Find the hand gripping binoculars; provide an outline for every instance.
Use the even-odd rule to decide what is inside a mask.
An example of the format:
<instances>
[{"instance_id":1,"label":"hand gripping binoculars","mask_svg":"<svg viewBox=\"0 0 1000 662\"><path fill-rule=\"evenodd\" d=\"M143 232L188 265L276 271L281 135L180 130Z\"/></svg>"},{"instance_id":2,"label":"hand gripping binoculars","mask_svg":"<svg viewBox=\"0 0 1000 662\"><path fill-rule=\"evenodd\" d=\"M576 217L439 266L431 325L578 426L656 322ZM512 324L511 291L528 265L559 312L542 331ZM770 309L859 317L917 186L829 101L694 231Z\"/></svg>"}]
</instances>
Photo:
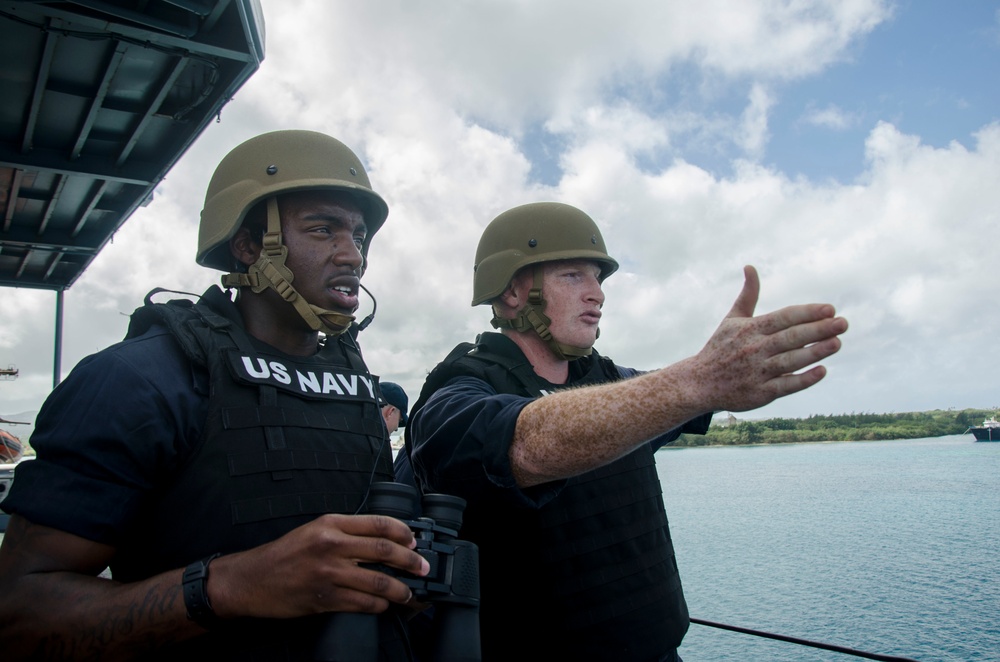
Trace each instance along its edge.
<instances>
[{"instance_id":1,"label":"hand gripping binoculars","mask_svg":"<svg viewBox=\"0 0 1000 662\"><path fill-rule=\"evenodd\" d=\"M473 543L457 539L466 502L458 497L442 494L426 494L421 500L416 489L406 484L376 481L369 492L367 512L399 518L410 527L416 540L416 551L427 560L430 567L428 575L419 577L385 566L377 567L410 587L416 600L431 604L434 611L432 625L432 662L479 662L481 658L479 619L479 572L478 547ZM378 659L378 616L373 614L347 613L331 613L317 643L315 661L320 662L373 662Z\"/></svg>"}]
</instances>

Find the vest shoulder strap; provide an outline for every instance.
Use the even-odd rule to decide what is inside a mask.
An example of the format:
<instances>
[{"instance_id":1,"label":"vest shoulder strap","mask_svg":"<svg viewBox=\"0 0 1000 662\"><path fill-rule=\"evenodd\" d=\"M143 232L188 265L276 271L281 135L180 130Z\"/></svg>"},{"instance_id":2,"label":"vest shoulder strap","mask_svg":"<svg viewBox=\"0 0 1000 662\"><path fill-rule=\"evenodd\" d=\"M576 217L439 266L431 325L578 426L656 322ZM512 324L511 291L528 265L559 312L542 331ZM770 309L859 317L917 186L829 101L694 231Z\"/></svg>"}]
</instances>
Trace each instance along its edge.
<instances>
[{"instance_id":1,"label":"vest shoulder strap","mask_svg":"<svg viewBox=\"0 0 1000 662\"><path fill-rule=\"evenodd\" d=\"M249 347L249 342L242 331L232 320L216 311L209 304L217 305L231 304L220 291L215 292L213 287L203 295L201 300L197 303L187 299L174 299L164 303L151 303L151 296L163 290L158 287L147 295L144 305L133 312L124 339L135 338L145 333L155 325L165 326L175 338L188 358L199 365L207 365L207 352L212 343L209 337L215 331L222 331L231 337L236 346ZM220 304L219 299L225 300Z\"/></svg>"},{"instance_id":2,"label":"vest shoulder strap","mask_svg":"<svg viewBox=\"0 0 1000 662\"><path fill-rule=\"evenodd\" d=\"M368 373L368 368L364 360L360 347L357 342L356 335L345 333L335 337L327 336L318 356L324 360L335 362L341 362L345 359L351 368L359 372Z\"/></svg>"},{"instance_id":3,"label":"vest shoulder strap","mask_svg":"<svg viewBox=\"0 0 1000 662\"><path fill-rule=\"evenodd\" d=\"M477 338L475 343L460 343L430 373L421 390L414 412L436 391L454 377L469 376L482 379L501 392L514 392L538 397L542 395L542 384L529 362L515 345L501 335L494 333L484 333Z\"/></svg>"}]
</instances>

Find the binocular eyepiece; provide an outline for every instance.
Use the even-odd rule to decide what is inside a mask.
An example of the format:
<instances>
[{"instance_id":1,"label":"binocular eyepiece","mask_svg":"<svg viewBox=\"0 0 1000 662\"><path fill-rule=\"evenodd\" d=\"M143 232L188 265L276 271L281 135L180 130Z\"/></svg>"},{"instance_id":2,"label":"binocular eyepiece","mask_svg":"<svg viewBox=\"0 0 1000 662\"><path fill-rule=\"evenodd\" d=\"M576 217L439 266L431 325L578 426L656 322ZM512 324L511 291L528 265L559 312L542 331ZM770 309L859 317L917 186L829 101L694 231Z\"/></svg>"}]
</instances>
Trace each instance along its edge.
<instances>
[{"instance_id":1,"label":"binocular eyepiece","mask_svg":"<svg viewBox=\"0 0 1000 662\"><path fill-rule=\"evenodd\" d=\"M431 653L433 662L479 662L481 658L479 622L479 582L478 549L475 544L457 539L466 502L458 497L442 494L427 494L421 499L416 489L406 484L387 482L372 483L367 502L367 512L398 518L409 526L416 540L415 551L428 561L430 572L422 578L383 565L377 568L408 585L417 601L430 603L433 611ZM376 661L378 656L378 617L370 614L331 613L317 646L315 659L319 662Z\"/></svg>"},{"instance_id":2,"label":"binocular eyepiece","mask_svg":"<svg viewBox=\"0 0 1000 662\"><path fill-rule=\"evenodd\" d=\"M390 482L377 482L372 484L367 501L367 513L386 515L409 522L421 516L430 519L432 523L454 531L456 535L462 524L462 517L466 503L463 498L442 494L427 494L421 499L416 489L407 484Z\"/></svg>"}]
</instances>

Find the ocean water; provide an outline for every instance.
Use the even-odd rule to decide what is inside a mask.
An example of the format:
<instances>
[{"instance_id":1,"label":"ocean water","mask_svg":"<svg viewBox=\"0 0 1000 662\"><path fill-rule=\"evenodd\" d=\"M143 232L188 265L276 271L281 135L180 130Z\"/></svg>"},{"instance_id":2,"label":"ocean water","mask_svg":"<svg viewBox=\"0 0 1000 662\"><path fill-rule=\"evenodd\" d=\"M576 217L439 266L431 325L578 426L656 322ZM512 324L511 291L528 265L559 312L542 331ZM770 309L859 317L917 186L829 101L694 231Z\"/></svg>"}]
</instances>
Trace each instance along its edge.
<instances>
[{"instance_id":1,"label":"ocean water","mask_svg":"<svg viewBox=\"0 0 1000 662\"><path fill-rule=\"evenodd\" d=\"M803 444L773 446L666 449L656 457L682 579L692 617L871 652L929 661L1000 660L1000 443L978 443L969 435L901 441ZM764 661L843 661L860 658L693 624L680 649L685 662Z\"/></svg>"},{"instance_id":2,"label":"ocean water","mask_svg":"<svg viewBox=\"0 0 1000 662\"><path fill-rule=\"evenodd\" d=\"M770 446L667 449L657 454L657 463L686 596L692 617L881 654L909 657L924 662L1000 661L1000 443L976 443L970 435L900 441L803 444ZM680 650L685 662L844 662L861 658L692 624Z\"/></svg>"}]
</instances>

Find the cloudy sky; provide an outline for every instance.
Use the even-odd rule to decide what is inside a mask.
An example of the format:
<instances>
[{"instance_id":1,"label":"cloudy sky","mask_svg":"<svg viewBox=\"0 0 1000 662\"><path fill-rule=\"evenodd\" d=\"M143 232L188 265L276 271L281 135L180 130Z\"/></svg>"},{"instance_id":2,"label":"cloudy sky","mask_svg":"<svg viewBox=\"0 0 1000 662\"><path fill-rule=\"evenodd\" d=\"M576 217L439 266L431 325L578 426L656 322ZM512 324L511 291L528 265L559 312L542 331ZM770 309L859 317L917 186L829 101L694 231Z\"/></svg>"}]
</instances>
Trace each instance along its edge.
<instances>
[{"instance_id":1,"label":"cloudy sky","mask_svg":"<svg viewBox=\"0 0 1000 662\"><path fill-rule=\"evenodd\" d=\"M404 386L413 401L427 371L456 343L489 328L488 309L470 307L473 254L482 228L499 212L526 201L557 200L581 207L596 219L622 269L606 282L607 301L598 348L621 364L652 370L698 352L741 290L743 264L756 264L763 282L759 313L796 303L830 302L851 322L841 353L825 362L830 372L821 384L745 416L761 417L1000 406L995 380L1000 371L1000 293L993 257L1000 211L1000 14L995 1L839 0L619 0L615 3L568 0L445 2L426 0L262 0L268 34L263 66L162 182L151 205L137 212L65 296L63 375L85 356L121 339L131 312L156 285L200 293L220 276L194 264L197 223L208 178L225 152L255 134L288 127L325 131L350 145L367 165L374 187L390 203L389 221L374 239L366 284L379 300L376 321L361 336L371 371ZM18 380L0 383L0 416L36 410L52 388L54 293L0 287L0 310L18 312L0 330L0 366L16 365Z\"/></svg>"}]
</instances>

